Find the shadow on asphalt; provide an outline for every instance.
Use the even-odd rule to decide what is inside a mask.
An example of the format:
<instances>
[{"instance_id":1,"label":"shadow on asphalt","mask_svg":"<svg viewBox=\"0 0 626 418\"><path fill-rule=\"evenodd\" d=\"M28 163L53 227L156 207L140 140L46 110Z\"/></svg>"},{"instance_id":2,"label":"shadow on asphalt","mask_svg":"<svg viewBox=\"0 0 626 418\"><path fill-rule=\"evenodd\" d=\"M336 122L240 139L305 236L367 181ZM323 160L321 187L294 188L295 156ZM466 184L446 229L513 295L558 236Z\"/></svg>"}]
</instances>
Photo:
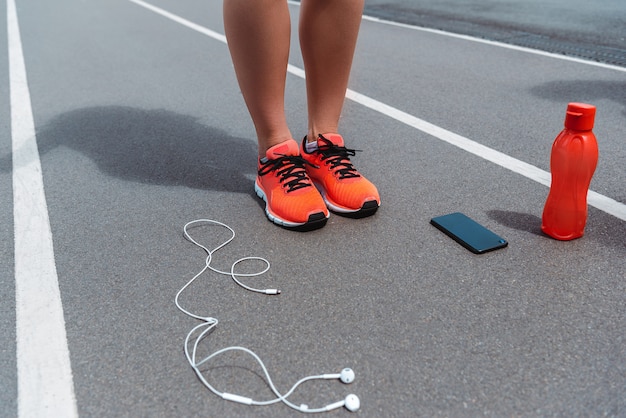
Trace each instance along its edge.
<instances>
[{"instance_id":1,"label":"shadow on asphalt","mask_svg":"<svg viewBox=\"0 0 626 418\"><path fill-rule=\"evenodd\" d=\"M626 117L626 82L613 82L598 80L571 80L563 81L562 80L545 83L531 89L531 93L537 97L554 101L563 102L577 102L584 101L592 103L596 100L601 99L608 99L617 103L623 106L622 112Z\"/></svg>"},{"instance_id":2,"label":"shadow on asphalt","mask_svg":"<svg viewBox=\"0 0 626 418\"><path fill-rule=\"evenodd\" d=\"M252 183L256 170L257 147L255 142L248 139L232 137L223 131L198 123L196 118L163 110L149 110L119 106L106 106L79 109L60 115L38 130L37 141L41 156L61 145L73 149L91 158L104 173L126 180L159 185L172 185L203 189L251 194L253 189ZM6 157L0 162L2 170L11 166Z\"/></svg>"},{"instance_id":3,"label":"shadow on asphalt","mask_svg":"<svg viewBox=\"0 0 626 418\"><path fill-rule=\"evenodd\" d=\"M496 221L500 224L513 229L524 231L540 236L545 236L541 230L541 218L531 214L508 211L496 210L487 211L488 216Z\"/></svg>"},{"instance_id":4,"label":"shadow on asphalt","mask_svg":"<svg viewBox=\"0 0 626 418\"><path fill-rule=\"evenodd\" d=\"M589 207L588 216L583 239L591 239L603 245L617 248L626 249L626 223L615 217L602 211ZM541 231L541 225L542 221L541 217L530 214L510 211L496 210L487 211L488 216L500 224L507 227L518 230L528 232L546 239L552 239Z\"/></svg>"}]
</instances>

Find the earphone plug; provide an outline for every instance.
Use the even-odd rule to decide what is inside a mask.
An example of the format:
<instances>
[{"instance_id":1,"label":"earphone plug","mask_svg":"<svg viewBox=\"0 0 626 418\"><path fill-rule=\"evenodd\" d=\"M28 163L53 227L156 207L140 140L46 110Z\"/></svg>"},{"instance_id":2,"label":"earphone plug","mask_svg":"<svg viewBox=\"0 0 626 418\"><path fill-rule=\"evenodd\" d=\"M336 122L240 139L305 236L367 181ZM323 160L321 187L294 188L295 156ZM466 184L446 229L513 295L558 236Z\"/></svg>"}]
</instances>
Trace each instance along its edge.
<instances>
[{"instance_id":1,"label":"earphone plug","mask_svg":"<svg viewBox=\"0 0 626 418\"><path fill-rule=\"evenodd\" d=\"M265 289L263 292L264 294L269 295L276 295L281 294L281 291L277 289Z\"/></svg>"}]
</instances>

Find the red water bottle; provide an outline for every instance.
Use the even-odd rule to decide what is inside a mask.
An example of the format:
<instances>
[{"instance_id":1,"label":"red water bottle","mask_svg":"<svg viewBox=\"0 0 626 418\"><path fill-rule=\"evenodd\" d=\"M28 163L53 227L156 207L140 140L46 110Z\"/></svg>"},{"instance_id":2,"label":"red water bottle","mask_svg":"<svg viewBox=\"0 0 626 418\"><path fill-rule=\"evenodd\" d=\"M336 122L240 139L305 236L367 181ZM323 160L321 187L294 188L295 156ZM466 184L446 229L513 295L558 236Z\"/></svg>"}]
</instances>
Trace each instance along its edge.
<instances>
[{"instance_id":1,"label":"red water bottle","mask_svg":"<svg viewBox=\"0 0 626 418\"><path fill-rule=\"evenodd\" d=\"M552 182L543 213L541 229L544 233L558 240L570 240L581 237L584 233L584 229L587 217L587 192L598 161L598 148L595 136L592 131L596 110L595 106L582 103L568 103L565 120L565 128L556 138L552 147L550 163Z\"/></svg>"}]
</instances>

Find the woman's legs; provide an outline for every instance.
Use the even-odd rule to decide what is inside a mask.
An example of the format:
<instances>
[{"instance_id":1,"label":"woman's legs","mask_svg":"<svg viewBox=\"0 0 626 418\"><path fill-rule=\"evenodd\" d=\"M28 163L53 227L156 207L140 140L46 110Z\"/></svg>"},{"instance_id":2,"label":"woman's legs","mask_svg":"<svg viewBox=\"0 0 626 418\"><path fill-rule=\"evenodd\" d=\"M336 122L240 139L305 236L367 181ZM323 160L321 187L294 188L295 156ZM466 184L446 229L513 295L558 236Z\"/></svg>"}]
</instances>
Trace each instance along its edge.
<instances>
[{"instance_id":1,"label":"woman's legs","mask_svg":"<svg viewBox=\"0 0 626 418\"><path fill-rule=\"evenodd\" d=\"M286 0L224 0L224 24L229 47L238 81L257 133L260 156L265 156L265 151L272 146L292 138L290 131L287 125L284 106L285 81L289 55L291 25L288 7Z\"/></svg>"},{"instance_id":2,"label":"woman's legs","mask_svg":"<svg viewBox=\"0 0 626 418\"><path fill-rule=\"evenodd\" d=\"M355 152L345 147L343 139L338 133L338 126L347 88L365 0L302 0L299 31L301 48L305 64L309 126L306 139L312 143L302 147L301 155L312 164L305 167L309 176L321 190L325 201L329 209L347 216L356 217L370 216L376 212L380 204L380 198L376 187L356 170L349 158Z\"/></svg>"},{"instance_id":3,"label":"woman's legs","mask_svg":"<svg viewBox=\"0 0 626 418\"><path fill-rule=\"evenodd\" d=\"M264 155L265 150L292 137L286 121L284 106L285 78L289 55L290 31L290 17L286 0L224 0L224 20L226 34L239 84L256 129L259 145L259 154ZM313 140L321 133L337 132L362 15L364 0L302 0L299 27L301 48L305 65L309 124L308 129L308 139Z\"/></svg>"},{"instance_id":4,"label":"woman's legs","mask_svg":"<svg viewBox=\"0 0 626 418\"><path fill-rule=\"evenodd\" d=\"M306 174L305 163L299 155L299 145L293 140L286 121L284 99L291 31L289 10L286 0L224 0L224 19L226 34L240 88L256 129L259 149L259 168L255 182L255 190L258 196L264 200L266 216L275 223L287 228L306 230L319 228L325 225L329 214L323 199Z\"/></svg>"},{"instance_id":5,"label":"woman's legs","mask_svg":"<svg viewBox=\"0 0 626 418\"><path fill-rule=\"evenodd\" d=\"M307 136L310 141L316 140L318 134L337 133L339 120L342 110L363 10L364 0L302 0L299 27L300 43L305 66L309 123Z\"/></svg>"},{"instance_id":6,"label":"woman's legs","mask_svg":"<svg viewBox=\"0 0 626 418\"><path fill-rule=\"evenodd\" d=\"M328 216L326 204L311 182L312 177L323 188L327 203L333 210L353 216L369 216L377 210L380 200L375 186L357 172L349 160L352 150L346 149L340 135L328 135L324 150L308 147L300 153L287 125L284 106L285 85L290 43L290 16L286 0L224 0L224 19L226 34L239 84L257 133L260 161L255 187L257 194L265 200L267 217L279 225L296 228L316 228L324 225ZM310 140L316 140L319 134L337 133L339 119L342 110L360 24L364 0L302 0L299 25L300 41L305 67L309 125L307 135ZM322 160L333 164L321 164ZM313 163L307 165L303 159Z\"/></svg>"}]
</instances>

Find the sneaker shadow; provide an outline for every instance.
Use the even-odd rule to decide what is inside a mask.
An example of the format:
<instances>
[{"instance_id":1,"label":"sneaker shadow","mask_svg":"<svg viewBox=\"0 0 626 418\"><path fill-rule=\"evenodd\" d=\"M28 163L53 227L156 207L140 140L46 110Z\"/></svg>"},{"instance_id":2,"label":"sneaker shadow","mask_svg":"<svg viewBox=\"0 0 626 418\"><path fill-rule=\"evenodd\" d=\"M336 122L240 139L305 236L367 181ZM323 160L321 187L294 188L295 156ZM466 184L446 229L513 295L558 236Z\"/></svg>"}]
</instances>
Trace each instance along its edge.
<instances>
[{"instance_id":1,"label":"sneaker shadow","mask_svg":"<svg viewBox=\"0 0 626 418\"><path fill-rule=\"evenodd\" d=\"M37 130L37 141L41 156L61 145L77 151L91 158L104 173L126 180L156 185L183 186L199 189L254 194L252 183L256 170L257 147L255 142L248 139L232 137L225 132L199 123L196 118L164 110L149 110L119 106L106 106L79 109L59 115ZM2 158L0 166L3 171L10 168L10 156Z\"/></svg>"}]
</instances>

